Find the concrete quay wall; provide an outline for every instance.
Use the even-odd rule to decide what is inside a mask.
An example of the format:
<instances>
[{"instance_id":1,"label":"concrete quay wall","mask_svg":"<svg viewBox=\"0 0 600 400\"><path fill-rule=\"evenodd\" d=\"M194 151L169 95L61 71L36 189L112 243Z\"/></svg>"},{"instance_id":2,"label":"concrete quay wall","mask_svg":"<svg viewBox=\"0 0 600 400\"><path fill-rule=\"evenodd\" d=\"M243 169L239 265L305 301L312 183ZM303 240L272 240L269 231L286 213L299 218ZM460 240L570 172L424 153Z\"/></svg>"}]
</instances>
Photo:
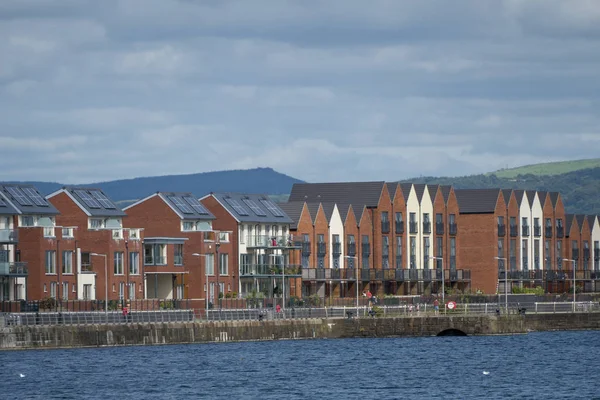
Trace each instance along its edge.
<instances>
[{"instance_id":1,"label":"concrete quay wall","mask_svg":"<svg viewBox=\"0 0 600 400\"><path fill-rule=\"evenodd\" d=\"M11 326L0 329L0 349L4 350L91 347L132 345L149 345L220 342L295 339L403 337L434 336L450 330L454 333L462 332L468 335L523 334L534 331L569 330L585 330L600 329L600 313L564 314L545 314L494 316L487 315L455 316L422 316L390 318L334 319L273 320L263 321L237 321L147 324L81 325L36 326Z\"/></svg>"}]
</instances>

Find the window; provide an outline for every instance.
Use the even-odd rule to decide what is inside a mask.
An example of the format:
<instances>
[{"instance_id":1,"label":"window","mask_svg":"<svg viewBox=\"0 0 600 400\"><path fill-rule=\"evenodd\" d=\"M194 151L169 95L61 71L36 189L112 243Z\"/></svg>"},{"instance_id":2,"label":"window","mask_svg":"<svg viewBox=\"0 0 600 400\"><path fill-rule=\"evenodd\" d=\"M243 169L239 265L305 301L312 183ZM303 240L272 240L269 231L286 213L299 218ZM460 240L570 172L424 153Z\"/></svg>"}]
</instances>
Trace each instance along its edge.
<instances>
[{"instance_id":1,"label":"window","mask_svg":"<svg viewBox=\"0 0 600 400\"><path fill-rule=\"evenodd\" d=\"M166 265L166 244L148 244L144 246L144 258L145 256L144 263L146 265Z\"/></svg>"},{"instance_id":2,"label":"window","mask_svg":"<svg viewBox=\"0 0 600 400\"><path fill-rule=\"evenodd\" d=\"M129 274L132 275L139 275L140 272L139 267L139 252L133 252L129 253Z\"/></svg>"},{"instance_id":3,"label":"window","mask_svg":"<svg viewBox=\"0 0 600 400\"><path fill-rule=\"evenodd\" d=\"M72 292L75 293L76 293L76 285L77 284L73 283L72 288Z\"/></svg>"},{"instance_id":4,"label":"window","mask_svg":"<svg viewBox=\"0 0 600 400\"><path fill-rule=\"evenodd\" d=\"M228 254L226 253L220 253L219 256L219 275L224 276L228 275Z\"/></svg>"},{"instance_id":5,"label":"window","mask_svg":"<svg viewBox=\"0 0 600 400\"><path fill-rule=\"evenodd\" d=\"M498 253L497 257L500 258L505 258L504 251L504 241L503 239L499 239L498 242Z\"/></svg>"},{"instance_id":6,"label":"window","mask_svg":"<svg viewBox=\"0 0 600 400\"><path fill-rule=\"evenodd\" d=\"M410 233L417 233L418 229L417 228L416 213L412 212L409 215L409 229Z\"/></svg>"},{"instance_id":7,"label":"window","mask_svg":"<svg viewBox=\"0 0 600 400\"><path fill-rule=\"evenodd\" d=\"M47 286L45 282L43 285L43 292L46 293L47 293Z\"/></svg>"},{"instance_id":8,"label":"window","mask_svg":"<svg viewBox=\"0 0 600 400\"><path fill-rule=\"evenodd\" d=\"M139 240L140 238L140 230L138 229L129 229L129 239L134 240Z\"/></svg>"},{"instance_id":9,"label":"window","mask_svg":"<svg viewBox=\"0 0 600 400\"><path fill-rule=\"evenodd\" d=\"M551 268L552 261L551 248L551 241L549 240L545 240L544 255L545 253L545 262L544 260L546 270L550 270Z\"/></svg>"},{"instance_id":10,"label":"window","mask_svg":"<svg viewBox=\"0 0 600 400\"><path fill-rule=\"evenodd\" d=\"M122 275L124 274L123 259L123 252L114 252L114 274L117 275Z\"/></svg>"},{"instance_id":11,"label":"window","mask_svg":"<svg viewBox=\"0 0 600 400\"><path fill-rule=\"evenodd\" d=\"M510 255L510 269L514 271L515 269L516 271L516 239L510 239L510 245L509 249Z\"/></svg>"},{"instance_id":12,"label":"window","mask_svg":"<svg viewBox=\"0 0 600 400\"><path fill-rule=\"evenodd\" d=\"M540 241L539 239L535 239L534 242L534 268L535 270L539 270L540 268Z\"/></svg>"},{"instance_id":13,"label":"window","mask_svg":"<svg viewBox=\"0 0 600 400\"><path fill-rule=\"evenodd\" d=\"M113 229L112 231L112 235L113 239L123 239L123 230L121 229Z\"/></svg>"},{"instance_id":14,"label":"window","mask_svg":"<svg viewBox=\"0 0 600 400\"><path fill-rule=\"evenodd\" d=\"M68 300L69 294L69 283L67 282L63 282L62 285L62 299L64 300Z\"/></svg>"},{"instance_id":15,"label":"window","mask_svg":"<svg viewBox=\"0 0 600 400\"><path fill-rule=\"evenodd\" d=\"M556 253L557 265L557 269L562 269L562 263L563 265L562 258L562 242L561 240L557 240L556 245Z\"/></svg>"},{"instance_id":16,"label":"window","mask_svg":"<svg viewBox=\"0 0 600 400\"><path fill-rule=\"evenodd\" d=\"M444 257L443 250L443 238L441 237L437 237L436 240L436 257L442 258ZM436 260L437 268L441 269L442 267L442 260Z\"/></svg>"},{"instance_id":17,"label":"window","mask_svg":"<svg viewBox=\"0 0 600 400\"><path fill-rule=\"evenodd\" d=\"M62 259L63 263L62 272L64 274L73 274L73 251L63 251L63 255Z\"/></svg>"},{"instance_id":18,"label":"window","mask_svg":"<svg viewBox=\"0 0 600 400\"><path fill-rule=\"evenodd\" d=\"M423 216L423 232L428 234L431 233L431 226L430 217L429 213L424 213Z\"/></svg>"},{"instance_id":19,"label":"window","mask_svg":"<svg viewBox=\"0 0 600 400\"><path fill-rule=\"evenodd\" d=\"M452 237L450 239L450 269L452 270L456 270L456 238Z\"/></svg>"},{"instance_id":20,"label":"window","mask_svg":"<svg viewBox=\"0 0 600 400\"><path fill-rule=\"evenodd\" d=\"M396 237L396 268L400 269L403 268L402 261L402 246L403 237Z\"/></svg>"},{"instance_id":21,"label":"window","mask_svg":"<svg viewBox=\"0 0 600 400\"><path fill-rule=\"evenodd\" d=\"M124 299L125 293L125 284L124 282L120 282L119 285L119 299L122 300Z\"/></svg>"},{"instance_id":22,"label":"window","mask_svg":"<svg viewBox=\"0 0 600 400\"><path fill-rule=\"evenodd\" d=\"M214 255L212 254L206 254L204 258L205 260L206 275L214 276L215 272L214 265Z\"/></svg>"},{"instance_id":23,"label":"window","mask_svg":"<svg viewBox=\"0 0 600 400\"><path fill-rule=\"evenodd\" d=\"M600 269L600 241L594 241L594 269L595 271L599 271Z\"/></svg>"},{"instance_id":24,"label":"window","mask_svg":"<svg viewBox=\"0 0 600 400\"><path fill-rule=\"evenodd\" d=\"M222 242L229 242L229 232L219 232L219 241Z\"/></svg>"},{"instance_id":25,"label":"window","mask_svg":"<svg viewBox=\"0 0 600 400\"><path fill-rule=\"evenodd\" d=\"M367 235L362 235L362 245L361 243L362 248L361 249L362 255L361 259L362 263L362 268L367 270L370 266L369 262L370 252L370 247L369 236Z\"/></svg>"},{"instance_id":26,"label":"window","mask_svg":"<svg viewBox=\"0 0 600 400\"><path fill-rule=\"evenodd\" d=\"M572 243L571 247L572 251L572 257L575 261L576 260L579 258L578 240L574 240L570 243Z\"/></svg>"},{"instance_id":27,"label":"window","mask_svg":"<svg viewBox=\"0 0 600 400\"><path fill-rule=\"evenodd\" d=\"M347 252L349 256L355 256L356 254L356 246L355 239L354 235L348 235L347 238L347 245L348 247Z\"/></svg>"},{"instance_id":28,"label":"window","mask_svg":"<svg viewBox=\"0 0 600 400\"><path fill-rule=\"evenodd\" d=\"M436 224L443 224L443 214L439 213L436 213Z\"/></svg>"},{"instance_id":29,"label":"window","mask_svg":"<svg viewBox=\"0 0 600 400\"><path fill-rule=\"evenodd\" d=\"M423 268L425 269L429 269L430 259L429 260L430 254L430 241L429 237L424 237L424 241L423 246L424 246L423 263Z\"/></svg>"},{"instance_id":30,"label":"window","mask_svg":"<svg viewBox=\"0 0 600 400\"><path fill-rule=\"evenodd\" d=\"M90 284L84 284L83 287L83 298L84 300L88 300L92 299L92 285Z\"/></svg>"},{"instance_id":31,"label":"window","mask_svg":"<svg viewBox=\"0 0 600 400\"><path fill-rule=\"evenodd\" d=\"M383 236L382 239L382 266L385 270L389 268L389 237L387 236Z\"/></svg>"},{"instance_id":32,"label":"window","mask_svg":"<svg viewBox=\"0 0 600 400\"><path fill-rule=\"evenodd\" d=\"M48 250L50 251L46 251L45 260L45 270L46 274L56 274L56 251L52 250Z\"/></svg>"},{"instance_id":33,"label":"window","mask_svg":"<svg viewBox=\"0 0 600 400\"><path fill-rule=\"evenodd\" d=\"M135 292L136 286L135 282L131 282L128 286L128 295L129 300L135 300Z\"/></svg>"},{"instance_id":34,"label":"window","mask_svg":"<svg viewBox=\"0 0 600 400\"><path fill-rule=\"evenodd\" d=\"M191 221L183 221L182 231L195 231L196 227L196 226L195 222Z\"/></svg>"},{"instance_id":35,"label":"window","mask_svg":"<svg viewBox=\"0 0 600 400\"><path fill-rule=\"evenodd\" d=\"M23 227L31 227L35 226L34 219L34 217L32 216L21 216L20 219L20 226Z\"/></svg>"},{"instance_id":36,"label":"window","mask_svg":"<svg viewBox=\"0 0 600 400\"><path fill-rule=\"evenodd\" d=\"M410 268L412 269L416 269L416 237L412 236L410 238Z\"/></svg>"},{"instance_id":37,"label":"window","mask_svg":"<svg viewBox=\"0 0 600 400\"><path fill-rule=\"evenodd\" d=\"M99 218L90 218L89 221L89 229L95 230L102 229L104 226L104 220Z\"/></svg>"},{"instance_id":38,"label":"window","mask_svg":"<svg viewBox=\"0 0 600 400\"><path fill-rule=\"evenodd\" d=\"M498 216L497 219L497 224L500 226L504 225L504 217L502 216Z\"/></svg>"},{"instance_id":39,"label":"window","mask_svg":"<svg viewBox=\"0 0 600 400\"><path fill-rule=\"evenodd\" d=\"M73 238L74 236L74 229L72 228L62 228L62 237L65 238Z\"/></svg>"},{"instance_id":40,"label":"window","mask_svg":"<svg viewBox=\"0 0 600 400\"><path fill-rule=\"evenodd\" d=\"M183 244L175 244L174 247L174 265L183 265Z\"/></svg>"},{"instance_id":41,"label":"window","mask_svg":"<svg viewBox=\"0 0 600 400\"><path fill-rule=\"evenodd\" d=\"M381 211L381 227L382 233L389 233L390 228L388 212L387 211L383 211L382 213Z\"/></svg>"},{"instance_id":42,"label":"window","mask_svg":"<svg viewBox=\"0 0 600 400\"><path fill-rule=\"evenodd\" d=\"M526 271L527 270L529 269L528 260L529 249L528 244L528 240L526 239L522 239L522 250L521 254L522 258L522 269Z\"/></svg>"},{"instance_id":43,"label":"window","mask_svg":"<svg viewBox=\"0 0 600 400\"><path fill-rule=\"evenodd\" d=\"M51 282L50 285L50 297L54 299L58 298L57 297L57 283L55 282Z\"/></svg>"},{"instance_id":44,"label":"window","mask_svg":"<svg viewBox=\"0 0 600 400\"><path fill-rule=\"evenodd\" d=\"M403 217L403 216L402 212L396 212L395 215L395 232L399 234L404 232Z\"/></svg>"},{"instance_id":45,"label":"window","mask_svg":"<svg viewBox=\"0 0 600 400\"><path fill-rule=\"evenodd\" d=\"M48 238L48 237L52 238L55 237L55 231L54 227L44 227L43 230L43 236Z\"/></svg>"}]
</instances>

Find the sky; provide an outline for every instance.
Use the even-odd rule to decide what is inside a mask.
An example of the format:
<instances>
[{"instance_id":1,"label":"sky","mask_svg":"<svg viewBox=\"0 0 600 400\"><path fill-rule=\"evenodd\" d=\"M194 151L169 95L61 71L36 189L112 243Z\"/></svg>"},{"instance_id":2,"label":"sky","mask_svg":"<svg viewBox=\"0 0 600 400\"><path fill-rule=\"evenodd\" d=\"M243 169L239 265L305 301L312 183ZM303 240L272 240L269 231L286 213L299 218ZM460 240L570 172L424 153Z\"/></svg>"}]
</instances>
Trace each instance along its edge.
<instances>
[{"instance_id":1,"label":"sky","mask_svg":"<svg viewBox=\"0 0 600 400\"><path fill-rule=\"evenodd\" d=\"M458 176L541 162L600 157L600 1L596 0L326 0L99 0L0 0L0 180L33 180L77 184L136 177L267 167L309 182L391 180L423 176Z\"/></svg>"}]
</instances>

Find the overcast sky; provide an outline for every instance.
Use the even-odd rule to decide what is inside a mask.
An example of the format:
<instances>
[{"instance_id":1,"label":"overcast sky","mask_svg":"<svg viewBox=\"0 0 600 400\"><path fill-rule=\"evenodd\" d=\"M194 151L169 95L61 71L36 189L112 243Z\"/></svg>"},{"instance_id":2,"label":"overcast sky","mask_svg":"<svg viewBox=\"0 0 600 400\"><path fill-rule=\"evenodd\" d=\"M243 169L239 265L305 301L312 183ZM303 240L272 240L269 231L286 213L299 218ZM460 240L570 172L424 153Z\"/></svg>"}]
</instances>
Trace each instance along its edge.
<instances>
[{"instance_id":1,"label":"overcast sky","mask_svg":"<svg viewBox=\"0 0 600 400\"><path fill-rule=\"evenodd\" d=\"M600 153L600 0L457 0L451 1L401 0L270 0L99 0L0 0L0 180L42 180L66 183L86 183L132 177L265 167L308 181L392 180L425 175L461 175L538 162L598 157Z\"/></svg>"}]
</instances>

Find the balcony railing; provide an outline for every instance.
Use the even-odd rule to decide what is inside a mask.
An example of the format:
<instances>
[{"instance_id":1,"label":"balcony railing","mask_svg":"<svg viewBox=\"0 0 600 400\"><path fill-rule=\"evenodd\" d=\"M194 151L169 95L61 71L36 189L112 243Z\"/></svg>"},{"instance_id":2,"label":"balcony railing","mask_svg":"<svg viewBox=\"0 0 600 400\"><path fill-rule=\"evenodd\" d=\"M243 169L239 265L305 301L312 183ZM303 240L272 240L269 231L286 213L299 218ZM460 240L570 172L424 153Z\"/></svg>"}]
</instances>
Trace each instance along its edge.
<instances>
[{"instance_id":1,"label":"balcony railing","mask_svg":"<svg viewBox=\"0 0 600 400\"><path fill-rule=\"evenodd\" d=\"M370 255L371 250L370 247L370 243L362 243L361 246L362 253L363 257L366 256Z\"/></svg>"},{"instance_id":2,"label":"balcony railing","mask_svg":"<svg viewBox=\"0 0 600 400\"><path fill-rule=\"evenodd\" d=\"M510 235L511 237L515 237L518 236L518 226L516 225L510 225Z\"/></svg>"},{"instance_id":3,"label":"balcony railing","mask_svg":"<svg viewBox=\"0 0 600 400\"><path fill-rule=\"evenodd\" d=\"M552 238L552 227L550 227L546 226L545 229L545 237L548 238Z\"/></svg>"},{"instance_id":4,"label":"balcony railing","mask_svg":"<svg viewBox=\"0 0 600 400\"><path fill-rule=\"evenodd\" d=\"M28 264L25 262L10 262L0 261L0 276L28 276Z\"/></svg>"},{"instance_id":5,"label":"balcony railing","mask_svg":"<svg viewBox=\"0 0 600 400\"><path fill-rule=\"evenodd\" d=\"M339 256L341 253L341 243L333 243L332 247L332 251L334 256Z\"/></svg>"},{"instance_id":6,"label":"balcony railing","mask_svg":"<svg viewBox=\"0 0 600 400\"><path fill-rule=\"evenodd\" d=\"M327 244L324 242L318 242L317 245L317 255L322 256L326 254L327 254Z\"/></svg>"},{"instance_id":7,"label":"balcony railing","mask_svg":"<svg viewBox=\"0 0 600 400\"><path fill-rule=\"evenodd\" d=\"M535 270L539 270L540 268L540 258L538 257L534 257L534 268Z\"/></svg>"},{"instance_id":8,"label":"balcony railing","mask_svg":"<svg viewBox=\"0 0 600 400\"><path fill-rule=\"evenodd\" d=\"M537 225L539 226L534 226L534 236L536 237L540 237L541 235L541 226Z\"/></svg>"},{"instance_id":9,"label":"balcony railing","mask_svg":"<svg viewBox=\"0 0 600 400\"><path fill-rule=\"evenodd\" d=\"M409 231L411 234L415 234L418 233L418 226L417 222L410 222L409 225Z\"/></svg>"},{"instance_id":10,"label":"balcony railing","mask_svg":"<svg viewBox=\"0 0 600 400\"><path fill-rule=\"evenodd\" d=\"M594 248L594 259L596 260L600 260L600 249L596 248L595 250Z\"/></svg>"},{"instance_id":11,"label":"balcony railing","mask_svg":"<svg viewBox=\"0 0 600 400\"><path fill-rule=\"evenodd\" d=\"M579 249L572 249L572 258L575 260L579 259Z\"/></svg>"},{"instance_id":12,"label":"balcony railing","mask_svg":"<svg viewBox=\"0 0 600 400\"><path fill-rule=\"evenodd\" d=\"M384 233L389 233L390 231L390 222L388 221L382 221L381 224L381 232Z\"/></svg>"},{"instance_id":13,"label":"balcony railing","mask_svg":"<svg viewBox=\"0 0 600 400\"><path fill-rule=\"evenodd\" d=\"M505 236L506 230L506 226L503 224L498 224L497 226L498 236L502 236L501 237Z\"/></svg>"},{"instance_id":14,"label":"balcony railing","mask_svg":"<svg viewBox=\"0 0 600 400\"><path fill-rule=\"evenodd\" d=\"M289 235L280 235L276 236L262 235L248 235L246 239L246 248L260 248L283 247L300 247L299 242L294 242L293 237Z\"/></svg>"},{"instance_id":15,"label":"balcony railing","mask_svg":"<svg viewBox=\"0 0 600 400\"><path fill-rule=\"evenodd\" d=\"M389 255L384 255L386 254L382 255L382 268L385 269L389 269Z\"/></svg>"},{"instance_id":16,"label":"balcony railing","mask_svg":"<svg viewBox=\"0 0 600 400\"><path fill-rule=\"evenodd\" d=\"M584 260L589 260L590 258L590 249L585 249L584 247L583 252L583 256Z\"/></svg>"},{"instance_id":17,"label":"balcony railing","mask_svg":"<svg viewBox=\"0 0 600 400\"><path fill-rule=\"evenodd\" d=\"M456 235L457 235L457 224L455 223L450 223L449 226L449 234L453 236Z\"/></svg>"},{"instance_id":18,"label":"balcony railing","mask_svg":"<svg viewBox=\"0 0 600 400\"><path fill-rule=\"evenodd\" d=\"M403 266L403 260L402 256L396 256L395 258L395 262L396 268L402 268Z\"/></svg>"},{"instance_id":19,"label":"balcony railing","mask_svg":"<svg viewBox=\"0 0 600 400\"><path fill-rule=\"evenodd\" d=\"M276 276L283 275L284 271L286 276L302 276L302 265L293 265L291 264L285 265L285 271L283 266L263 264L240 264L240 277L259 276ZM319 269L323 271L325 269Z\"/></svg>"},{"instance_id":20,"label":"balcony railing","mask_svg":"<svg viewBox=\"0 0 600 400\"><path fill-rule=\"evenodd\" d=\"M18 231L15 229L0 229L0 243L7 243L11 244L19 242L18 241Z\"/></svg>"},{"instance_id":21,"label":"balcony railing","mask_svg":"<svg viewBox=\"0 0 600 400\"><path fill-rule=\"evenodd\" d=\"M431 222L423 222L423 233L428 234L432 233L431 232Z\"/></svg>"},{"instance_id":22,"label":"balcony railing","mask_svg":"<svg viewBox=\"0 0 600 400\"><path fill-rule=\"evenodd\" d=\"M527 225L523 225L522 228L522 236L529 236L530 232L529 226Z\"/></svg>"},{"instance_id":23,"label":"balcony railing","mask_svg":"<svg viewBox=\"0 0 600 400\"><path fill-rule=\"evenodd\" d=\"M160 266L166 265L166 257L162 256L155 256L153 257L145 257L144 261L145 265L162 265Z\"/></svg>"},{"instance_id":24,"label":"balcony railing","mask_svg":"<svg viewBox=\"0 0 600 400\"><path fill-rule=\"evenodd\" d=\"M356 243L350 243L348 244L347 245L347 254L350 256L355 256L356 254Z\"/></svg>"},{"instance_id":25,"label":"balcony railing","mask_svg":"<svg viewBox=\"0 0 600 400\"><path fill-rule=\"evenodd\" d=\"M516 270L516 258L515 256L511 256L510 259L510 269L512 270Z\"/></svg>"},{"instance_id":26,"label":"balcony railing","mask_svg":"<svg viewBox=\"0 0 600 400\"><path fill-rule=\"evenodd\" d=\"M398 234L403 234L405 229L404 230L404 225L402 221L397 221L395 225L395 233Z\"/></svg>"},{"instance_id":27,"label":"balcony railing","mask_svg":"<svg viewBox=\"0 0 600 400\"><path fill-rule=\"evenodd\" d=\"M307 256L311 254L311 242L307 241L305 242L301 242L301 249L302 255L303 255Z\"/></svg>"},{"instance_id":28,"label":"balcony railing","mask_svg":"<svg viewBox=\"0 0 600 400\"><path fill-rule=\"evenodd\" d=\"M410 268L412 269L416 269L416 257L415 255L411 255L410 258Z\"/></svg>"},{"instance_id":29,"label":"balcony railing","mask_svg":"<svg viewBox=\"0 0 600 400\"><path fill-rule=\"evenodd\" d=\"M302 279L306 281L321 281L338 280L355 281L357 273L359 279L363 281L384 281L389 282L393 281L400 282L415 282L422 281L426 282L435 281L441 281L442 277L442 270L413 269L346 269L332 269L302 268ZM453 281L453 282L470 280L470 270L445 270L444 272L446 281Z\"/></svg>"},{"instance_id":30,"label":"balcony railing","mask_svg":"<svg viewBox=\"0 0 600 400\"><path fill-rule=\"evenodd\" d=\"M443 235L444 233L444 225L445 224L437 222L435 228L436 235Z\"/></svg>"},{"instance_id":31,"label":"balcony railing","mask_svg":"<svg viewBox=\"0 0 600 400\"><path fill-rule=\"evenodd\" d=\"M558 227L557 228L557 232L556 234L558 238L560 238L564 237L564 227L560 226Z\"/></svg>"},{"instance_id":32,"label":"balcony railing","mask_svg":"<svg viewBox=\"0 0 600 400\"><path fill-rule=\"evenodd\" d=\"M81 273L93 273L93 265L90 263L82 263L81 266Z\"/></svg>"},{"instance_id":33,"label":"balcony railing","mask_svg":"<svg viewBox=\"0 0 600 400\"><path fill-rule=\"evenodd\" d=\"M522 264L523 270L527 270L529 269L528 258L529 257L522 257Z\"/></svg>"}]
</instances>

